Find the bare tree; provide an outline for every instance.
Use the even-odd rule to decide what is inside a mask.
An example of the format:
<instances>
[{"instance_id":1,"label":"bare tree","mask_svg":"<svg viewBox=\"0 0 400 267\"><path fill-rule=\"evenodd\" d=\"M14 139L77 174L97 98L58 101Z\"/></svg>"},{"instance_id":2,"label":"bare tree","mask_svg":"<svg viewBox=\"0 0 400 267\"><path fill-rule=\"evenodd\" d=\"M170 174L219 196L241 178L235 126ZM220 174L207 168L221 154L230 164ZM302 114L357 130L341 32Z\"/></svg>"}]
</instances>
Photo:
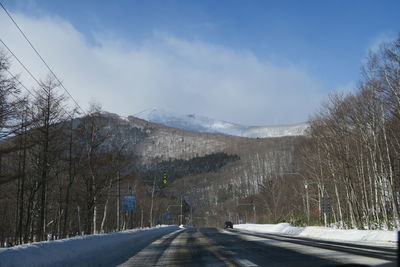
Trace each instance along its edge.
<instances>
[{"instance_id":1,"label":"bare tree","mask_svg":"<svg viewBox=\"0 0 400 267\"><path fill-rule=\"evenodd\" d=\"M61 151L60 144L62 144L59 139L62 132L62 123L66 118L68 113L67 113L65 105L65 97L56 91L60 84L52 77L48 77L46 81L42 82L34 103L35 129L34 131L37 145L36 149L37 159L38 159L37 164L39 179L38 181L40 189L40 208L39 225L37 231L37 238L40 240L46 240L46 227L47 200L48 182L50 178L49 174L56 162L60 160L59 155L59 151Z\"/></svg>"},{"instance_id":2,"label":"bare tree","mask_svg":"<svg viewBox=\"0 0 400 267\"><path fill-rule=\"evenodd\" d=\"M83 164L88 170L82 174L81 174L85 182L86 190L86 233L97 233L98 197L104 184L105 177L101 175L101 168L104 167L105 159L102 154L101 148L110 137L112 133L107 124L107 118L101 115L101 107L97 104L92 104L87 115L81 119L80 125L78 126L77 135L84 147L83 154L84 152L84 159Z\"/></svg>"}]
</instances>

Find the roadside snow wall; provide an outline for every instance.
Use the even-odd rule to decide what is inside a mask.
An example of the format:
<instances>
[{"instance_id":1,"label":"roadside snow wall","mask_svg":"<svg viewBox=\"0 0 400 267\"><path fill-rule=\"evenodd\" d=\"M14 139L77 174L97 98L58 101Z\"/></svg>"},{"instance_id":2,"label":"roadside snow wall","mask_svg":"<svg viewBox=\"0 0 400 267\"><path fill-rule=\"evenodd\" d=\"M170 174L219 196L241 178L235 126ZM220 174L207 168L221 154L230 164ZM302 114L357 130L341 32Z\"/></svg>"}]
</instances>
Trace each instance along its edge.
<instances>
[{"instance_id":1,"label":"roadside snow wall","mask_svg":"<svg viewBox=\"0 0 400 267\"><path fill-rule=\"evenodd\" d=\"M106 234L91 235L53 241L39 242L2 249L0 249L0 267L35 266L114 266L124 262L145 247L162 236L180 229L178 226L162 226L157 228L128 230L121 232Z\"/></svg>"},{"instance_id":2,"label":"roadside snow wall","mask_svg":"<svg viewBox=\"0 0 400 267\"><path fill-rule=\"evenodd\" d=\"M347 230L324 227L308 226L310 227L295 227L288 223L280 223L278 224L239 224L234 226L235 229L239 229L256 232L278 234L302 237L333 241L360 242L377 245L395 246L397 242L397 231L369 230L357 230L351 229Z\"/></svg>"}]
</instances>

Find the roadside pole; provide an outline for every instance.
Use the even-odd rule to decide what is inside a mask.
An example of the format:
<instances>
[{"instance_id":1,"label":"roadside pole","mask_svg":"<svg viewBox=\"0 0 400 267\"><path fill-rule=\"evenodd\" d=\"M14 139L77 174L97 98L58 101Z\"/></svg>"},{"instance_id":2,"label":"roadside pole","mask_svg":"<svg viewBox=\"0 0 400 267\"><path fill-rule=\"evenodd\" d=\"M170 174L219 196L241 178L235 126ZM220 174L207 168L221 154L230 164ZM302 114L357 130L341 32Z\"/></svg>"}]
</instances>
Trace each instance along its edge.
<instances>
[{"instance_id":1,"label":"roadside pole","mask_svg":"<svg viewBox=\"0 0 400 267\"><path fill-rule=\"evenodd\" d=\"M141 210L141 228L143 228L143 207Z\"/></svg>"},{"instance_id":2,"label":"roadside pole","mask_svg":"<svg viewBox=\"0 0 400 267\"><path fill-rule=\"evenodd\" d=\"M117 230L119 231L121 230L120 225L120 200L121 196L120 183L120 173L121 172L117 171Z\"/></svg>"},{"instance_id":3,"label":"roadside pole","mask_svg":"<svg viewBox=\"0 0 400 267\"><path fill-rule=\"evenodd\" d=\"M397 248L398 246L397 261L397 267L400 267L400 231L398 231L398 244Z\"/></svg>"},{"instance_id":4,"label":"roadside pole","mask_svg":"<svg viewBox=\"0 0 400 267\"><path fill-rule=\"evenodd\" d=\"M155 188L156 176L154 176L153 181L152 193L151 197L151 201L150 216L149 221L150 219L150 227L154 226L153 225L153 212L154 196Z\"/></svg>"},{"instance_id":5,"label":"roadside pole","mask_svg":"<svg viewBox=\"0 0 400 267\"><path fill-rule=\"evenodd\" d=\"M182 196L181 196L180 211L180 225L182 225L183 219L182 221L183 213L183 209Z\"/></svg>"},{"instance_id":6,"label":"roadside pole","mask_svg":"<svg viewBox=\"0 0 400 267\"><path fill-rule=\"evenodd\" d=\"M306 180L305 179L305 183L304 185L306 193L306 203L307 219L307 224L309 227L310 223L310 212L309 197L308 184Z\"/></svg>"},{"instance_id":7,"label":"roadside pole","mask_svg":"<svg viewBox=\"0 0 400 267\"><path fill-rule=\"evenodd\" d=\"M192 207L192 205L190 205L190 225L194 226L193 225L192 218L193 218Z\"/></svg>"},{"instance_id":8,"label":"roadside pole","mask_svg":"<svg viewBox=\"0 0 400 267\"><path fill-rule=\"evenodd\" d=\"M132 229L133 227L133 210L130 210L129 213L129 229ZM129 191L129 195L132 195L132 188L130 184L128 190Z\"/></svg>"},{"instance_id":9,"label":"roadside pole","mask_svg":"<svg viewBox=\"0 0 400 267\"><path fill-rule=\"evenodd\" d=\"M256 213L256 209L255 205L253 205L254 219L254 223L256 224L257 223L256 218L257 220Z\"/></svg>"}]
</instances>

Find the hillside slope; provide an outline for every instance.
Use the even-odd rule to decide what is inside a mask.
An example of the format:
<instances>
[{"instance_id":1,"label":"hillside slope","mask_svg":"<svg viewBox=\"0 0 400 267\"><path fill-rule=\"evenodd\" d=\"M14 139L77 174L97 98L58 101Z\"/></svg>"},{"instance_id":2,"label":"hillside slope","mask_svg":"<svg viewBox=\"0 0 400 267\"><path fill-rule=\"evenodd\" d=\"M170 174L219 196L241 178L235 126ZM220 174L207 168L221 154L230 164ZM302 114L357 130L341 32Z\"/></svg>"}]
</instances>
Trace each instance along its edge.
<instances>
[{"instance_id":1,"label":"hillside slope","mask_svg":"<svg viewBox=\"0 0 400 267\"><path fill-rule=\"evenodd\" d=\"M158 183L162 189L163 193L178 199L184 194L187 202L191 205L195 205L198 210L202 209L217 212L242 199L259 193L265 181L271 178L276 178L280 173L290 172L293 168L295 146L300 137L260 138L246 138L226 135L222 134L202 133L182 130L153 123L131 116L127 120L120 123L126 125L125 135L129 136L132 127L139 128L147 135L137 141L131 148L136 160L135 164L138 170L143 174L150 169L156 174ZM171 178L171 182L166 186L162 186L162 167L174 160L184 160L178 163L183 164L194 158L199 158L216 153L224 153L228 155L236 156L240 159L222 165L217 171L212 171L187 175L178 179ZM153 179L151 176L143 179Z\"/></svg>"}]
</instances>

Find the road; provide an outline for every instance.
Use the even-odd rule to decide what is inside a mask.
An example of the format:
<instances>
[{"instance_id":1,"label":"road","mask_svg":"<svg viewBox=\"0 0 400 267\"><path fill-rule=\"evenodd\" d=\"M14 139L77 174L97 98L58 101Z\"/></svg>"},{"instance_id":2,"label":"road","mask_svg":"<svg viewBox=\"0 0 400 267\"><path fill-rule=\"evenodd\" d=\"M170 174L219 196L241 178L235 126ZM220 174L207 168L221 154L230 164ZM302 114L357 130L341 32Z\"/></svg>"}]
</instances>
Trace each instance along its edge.
<instances>
[{"instance_id":1,"label":"road","mask_svg":"<svg viewBox=\"0 0 400 267\"><path fill-rule=\"evenodd\" d=\"M346 266L356 266L350 264L360 264L358 266L396 266L396 250L387 248L375 248L367 246L351 246L340 243L316 241L308 239L294 238L264 234L259 234L234 230L227 230L211 228L190 229L182 229L166 235L150 244L128 260L118 265L123 267L132 266Z\"/></svg>"}]
</instances>

